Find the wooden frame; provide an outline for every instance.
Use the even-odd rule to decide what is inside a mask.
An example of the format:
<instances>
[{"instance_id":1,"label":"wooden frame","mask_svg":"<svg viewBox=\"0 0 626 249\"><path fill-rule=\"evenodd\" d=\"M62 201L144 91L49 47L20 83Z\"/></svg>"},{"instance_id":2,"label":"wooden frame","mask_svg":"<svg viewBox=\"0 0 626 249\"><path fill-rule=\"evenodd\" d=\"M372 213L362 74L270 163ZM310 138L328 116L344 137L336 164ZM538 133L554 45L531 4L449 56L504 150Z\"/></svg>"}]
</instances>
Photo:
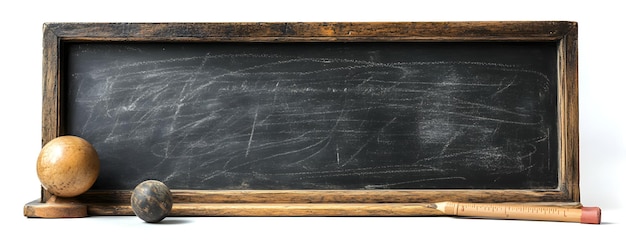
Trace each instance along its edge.
<instances>
[{"instance_id":1,"label":"wooden frame","mask_svg":"<svg viewBox=\"0 0 626 249\"><path fill-rule=\"evenodd\" d=\"M447 22L425 23L166 23L50 23L44 25L42 145L64 133L62 104L65 99L60 88L64 83L60 66L62 58L62 44L67 42L116 41L147 42L151 41L198 42L232 41L295 42L336 41L408 41L412 42L517 41L553 41L558 43L558 105L559 183L557 189L519 190L288 190L226 190L222 191L202 190L173 190L174 198L173 216L404 216L443 215L435 209L428 208L426 204L441 201L482 202L523 202L579 206L578 133L577 24L573 22L542 21L538 22ZM89 191L69 202L85 206L89 215L133 215L129 204L130 190L111 191ZM32 209L52 198L43 188L41 198L25 206L25 215L31 217L43 216Z\"/></svg>"}]
</instances>

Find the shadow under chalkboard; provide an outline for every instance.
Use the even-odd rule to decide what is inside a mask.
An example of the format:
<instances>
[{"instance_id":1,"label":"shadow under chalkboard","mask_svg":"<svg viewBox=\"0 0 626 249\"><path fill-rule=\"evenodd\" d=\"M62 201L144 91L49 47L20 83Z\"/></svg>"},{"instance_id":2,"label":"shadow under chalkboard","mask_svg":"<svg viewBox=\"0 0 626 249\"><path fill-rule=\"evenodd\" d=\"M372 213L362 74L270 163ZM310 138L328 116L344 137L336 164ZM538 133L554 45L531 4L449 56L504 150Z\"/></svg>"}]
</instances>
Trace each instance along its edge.
<instances>
[{"instance_id":1,"label":"shadow under chalkboard","mask_svg":"<svg viewBox=\"0 0 626 249\"><path fill-rule=\"evenodd\" d=\"M131 189L144 179L158 179L175 189L504 189L556 188L558 184L557 89L557 42L486 42L482 43L428 42L376 42L252 43L232 42L190 43L76 42L64 44L64 133L83 137L93 144L101 158L101 174L92 189Z\"/></svg>"}]
</instances>

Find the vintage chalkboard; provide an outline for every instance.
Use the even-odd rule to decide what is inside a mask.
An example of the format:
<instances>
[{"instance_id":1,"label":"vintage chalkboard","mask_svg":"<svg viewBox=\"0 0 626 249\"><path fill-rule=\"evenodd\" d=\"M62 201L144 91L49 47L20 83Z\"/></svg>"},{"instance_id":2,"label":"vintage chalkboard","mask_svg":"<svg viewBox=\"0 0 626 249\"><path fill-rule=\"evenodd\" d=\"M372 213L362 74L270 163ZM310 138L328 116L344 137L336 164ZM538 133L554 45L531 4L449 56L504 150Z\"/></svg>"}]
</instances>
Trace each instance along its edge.
<instances>
[{"instance_id":1,"label":"vintage chalkboard","mask_svg":"<svg viewBox=\"0 0 626 249\"><path fill-rule=\"evenodd\" d=\"M207 215L304 214L273 211L228 212L227 206L207 208L210 203L312 203L343 203L341 215L363 214L348 205L370 203L423 203L445 200L495 202L578 202L576 22L469 22L465 23L250 23L128 24L58 23L44 26L44 143L59 135L76 135L91 141L101 157L101 172L92 190L78 198L91 205L92 214L128 214L127 191L145 179L158 179L172 188L179 203L174 215ZM306 208L305 214L338 214ZM394 215L387 211L371 215Z\"/></svg>"},{"instance_id":2,"label":"vintage chalkboard","mask_svg":"<svg viewBox=\"0 0 626 249\"><path fill-rule=\"evenodd\" d=\"M174 189L263 189L490 188L556 188L557 175L556 96L556 42L540 43L268 43L139 43L74 43L66 45L66 133L79 136L91 141L100 154L103 169L94 189L129 189L146 178L160 179Z\"/></svg>"}]
</instances>

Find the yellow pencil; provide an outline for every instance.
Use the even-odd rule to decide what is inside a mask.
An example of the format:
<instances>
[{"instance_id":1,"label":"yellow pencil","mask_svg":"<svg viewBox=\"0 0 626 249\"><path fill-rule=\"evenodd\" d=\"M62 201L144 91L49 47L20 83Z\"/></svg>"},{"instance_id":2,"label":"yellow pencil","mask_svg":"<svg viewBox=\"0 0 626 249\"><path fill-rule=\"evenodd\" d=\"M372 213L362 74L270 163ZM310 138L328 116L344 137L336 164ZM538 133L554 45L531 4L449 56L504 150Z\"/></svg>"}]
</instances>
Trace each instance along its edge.
<instances>
[{"instance_id":1,"label":"yellow pencil","mask_svg":"<svg viewBox=\"0 0 626 249\"><path fill-rule=\"evenodd\" d=\"M584 207L580 208L547 206L519 204L497 203L471 203L449 202L437 202L434 207L447 215L456 216L479 217L485 218L506 219L531 220L548 221L578 222L588 224L600 224L601 220L601 209L597 207Z\"/></svg>"}]
</instances>

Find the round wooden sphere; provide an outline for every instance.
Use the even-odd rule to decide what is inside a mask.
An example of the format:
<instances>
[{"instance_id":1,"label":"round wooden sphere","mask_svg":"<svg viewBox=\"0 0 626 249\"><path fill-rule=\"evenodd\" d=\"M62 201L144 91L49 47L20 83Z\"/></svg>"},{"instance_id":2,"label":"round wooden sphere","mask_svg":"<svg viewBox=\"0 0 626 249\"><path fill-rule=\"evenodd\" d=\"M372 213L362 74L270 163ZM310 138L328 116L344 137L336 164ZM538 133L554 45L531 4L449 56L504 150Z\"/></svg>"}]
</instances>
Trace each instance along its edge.
<instances>
[{"instance_id":1,"label":"round wooden sphere","mask_svg":"<svg viewBox=\"0 0 626 249\"><path fill-rule=\"evenodd\" d=\"M67 135L58 137L48 142L41 150L37 162L37 171L38 177L43 187L52 194L61 197L72 197L77 196L87 191L95 182L99 174L100 164L98 154L92 145L84 139L76 136Z\"/></svg>"},{"instance_id":2,"label":"round wooden sphere","mask_svg":"<svg viewBox=\"0 0 626 249\"><path fill-rule=\"evenodd\" d=\"M170 189L162 182L155 180L146 180L136 186L131 195L131 206L134 213L141 219L149 223L157 223L164 219L171 211L173 204L173 198Z\"/></svg>"}]
</instances>

